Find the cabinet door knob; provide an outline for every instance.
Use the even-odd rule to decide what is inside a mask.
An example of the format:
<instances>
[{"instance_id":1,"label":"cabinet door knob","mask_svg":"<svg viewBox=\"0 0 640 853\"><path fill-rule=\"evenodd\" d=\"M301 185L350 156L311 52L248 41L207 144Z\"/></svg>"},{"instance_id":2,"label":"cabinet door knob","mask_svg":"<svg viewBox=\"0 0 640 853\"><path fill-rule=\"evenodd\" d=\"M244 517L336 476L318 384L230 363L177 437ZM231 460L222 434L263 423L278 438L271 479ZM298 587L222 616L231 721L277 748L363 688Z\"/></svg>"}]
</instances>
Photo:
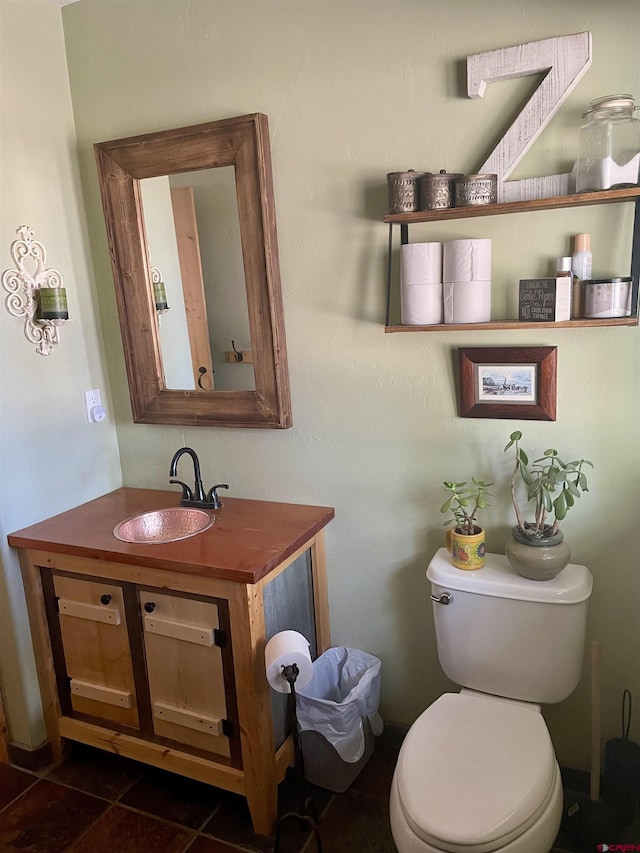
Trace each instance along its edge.
<instances>
[{"instance_id":1,"label":"cabinet door knob","mask_svg":"<svg viewBox=\"0 0 640 853\"><path fill-rule=\"evenodd\" d=\"M100 600L101 604L106 605L107 605L111 602L112 598L113 597L109 594L104 594L100 596Z\"/></svg>"},{"instance_id":2,"label":"cabinet door knob","mask_svg":"<svg viewBox=\"0 0 640 853\"><path fill-rule=\"evenodd\" d=\"M144 609L147 613L151 613L155 610L156 606L156 602L149 601L144 604Z\"/></svg>"}]
</instances>

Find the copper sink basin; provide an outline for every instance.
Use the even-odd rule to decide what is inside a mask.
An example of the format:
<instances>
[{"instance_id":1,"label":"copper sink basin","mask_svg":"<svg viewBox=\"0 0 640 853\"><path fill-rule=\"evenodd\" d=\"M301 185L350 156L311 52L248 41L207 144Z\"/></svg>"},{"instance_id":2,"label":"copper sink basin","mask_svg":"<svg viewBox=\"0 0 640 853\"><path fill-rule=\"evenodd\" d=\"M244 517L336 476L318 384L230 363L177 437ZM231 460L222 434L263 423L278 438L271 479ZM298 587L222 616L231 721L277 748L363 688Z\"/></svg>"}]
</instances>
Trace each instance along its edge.
<instances>
[{"instance_id":1,"label":"copper sink basin","mask_svg":"<svg viewBox=\"0 0 640 853\"><path fill-rule=\"evenodd\" d=\"M122 541L131 543L156 544L173 542L194 536L210 528L214 523L215 517L204 510L186 507L171 507L142 513L119 522L113 530L114 537Z\"/></svg>"}]
</instances>

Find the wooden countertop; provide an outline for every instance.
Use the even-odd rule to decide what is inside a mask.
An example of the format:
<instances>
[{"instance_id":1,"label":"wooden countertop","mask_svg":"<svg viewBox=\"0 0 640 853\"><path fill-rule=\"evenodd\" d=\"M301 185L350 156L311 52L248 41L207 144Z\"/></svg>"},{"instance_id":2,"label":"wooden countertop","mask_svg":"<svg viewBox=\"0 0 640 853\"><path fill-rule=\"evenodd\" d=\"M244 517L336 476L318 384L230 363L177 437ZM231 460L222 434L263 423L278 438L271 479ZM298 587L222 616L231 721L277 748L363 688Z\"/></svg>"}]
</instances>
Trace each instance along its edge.
<instances>
[{"instance_id":1,"label":"wooden countertop","mask_svg":"<svg viewBox=\"0 0 640 853\"><path fill-rule=\"evenodd\" d=\"M117 522L144 511L179 506L180 492L127 488L122 488L63 513L8 535L8 542L12 547L33 549L160 569L183 570L190 574L246 583L256 583L329 523L335 514L334 508L230 498L222 495L223 509L211 512L217 518L211 528L195 536L172 543L158 544L137 544L121 542L112 533Z\"/></svg>"}]
</instances>

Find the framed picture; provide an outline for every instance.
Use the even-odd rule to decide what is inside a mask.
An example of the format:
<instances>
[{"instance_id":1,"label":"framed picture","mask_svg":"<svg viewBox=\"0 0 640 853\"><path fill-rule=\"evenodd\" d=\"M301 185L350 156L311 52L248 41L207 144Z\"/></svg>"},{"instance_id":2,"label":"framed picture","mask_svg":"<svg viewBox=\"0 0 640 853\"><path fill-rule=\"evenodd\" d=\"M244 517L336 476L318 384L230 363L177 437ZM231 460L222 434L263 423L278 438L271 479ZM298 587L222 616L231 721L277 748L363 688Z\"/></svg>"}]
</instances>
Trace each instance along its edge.
<instances>
[{"instance_id":1,"label":"framed picture","mask_svg":"<svg viewBox=\"0 0 640 853\"><path fill-rule=\"evenodd\" d=\"M459 376L460 417L541 420L556 421L556 381L557 347L488 347L484 348L458 348Z\"/></svg>"}]
</instances>

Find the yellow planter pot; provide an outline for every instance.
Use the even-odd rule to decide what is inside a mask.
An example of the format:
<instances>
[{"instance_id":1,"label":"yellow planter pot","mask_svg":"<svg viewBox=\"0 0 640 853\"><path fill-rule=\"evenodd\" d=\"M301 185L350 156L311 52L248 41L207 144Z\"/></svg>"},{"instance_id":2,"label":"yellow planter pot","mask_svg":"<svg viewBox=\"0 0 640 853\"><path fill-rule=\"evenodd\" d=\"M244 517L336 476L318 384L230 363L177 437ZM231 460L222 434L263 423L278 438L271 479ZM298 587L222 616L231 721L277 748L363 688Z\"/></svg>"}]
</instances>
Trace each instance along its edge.
<instances>
[{"instance_id":1,"label":"yellow planter pot","mask_svg":"<svg viewBox=\"0 0 640 853\"><path fill-rule=\"evenodd\" d=\"M475 527L474 535L466 535L460 532L458 528L451 528L446 531L446 546L451 556L451 560L454 566L463 570L476 570L482 568L485 564L485 532L483 528Z\"/></svg>"}]
</instances>

